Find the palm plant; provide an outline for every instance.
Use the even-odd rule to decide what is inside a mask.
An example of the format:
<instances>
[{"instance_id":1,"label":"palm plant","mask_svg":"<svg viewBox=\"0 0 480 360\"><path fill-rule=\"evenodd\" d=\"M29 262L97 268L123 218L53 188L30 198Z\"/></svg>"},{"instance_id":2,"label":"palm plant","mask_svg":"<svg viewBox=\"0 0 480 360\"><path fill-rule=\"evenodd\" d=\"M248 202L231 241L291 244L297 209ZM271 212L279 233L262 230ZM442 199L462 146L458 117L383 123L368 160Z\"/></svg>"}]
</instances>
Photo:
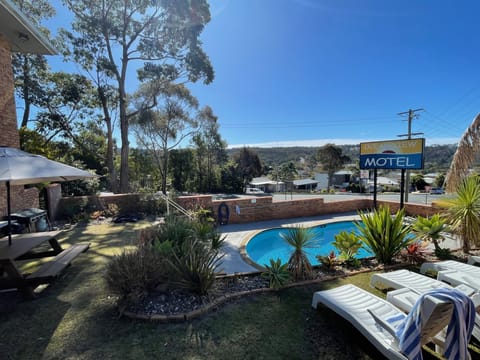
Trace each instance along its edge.
<instances>
[{"instance_id":1,"label":"palm plant","mask_svg":"<svg viewBox=\"0 0 480 360\"><path fill-rule=\"evenodd\" d=\"M305 251L306 248L314 247L314 234L310 228L301 227L289 228L287 232L280 235L288 244L294 248L294 249L288 261L288 268L291 272L295 280L312 278L313 269Z\"/></svg>"},{"instance_id":2,"label":"palm plant","mask_svg":"<svg viewBox=\"0 0 480 360\"><path fill-rule=\"evenodd\" d=\"M370 250L374 253L377 260L385 264L391 263L394 257L412 241L408 236L410 232L410 227L403 224L405 214L404 209L399 210L394 216L391 215L389 207L381 207L370 213L358 212L363 223L359 223L355 224L359 232L359 237Z\"/></svg>"},{"instance_id":3,"label":"palm plant","mask_svg":"<svg viewBox=\"0 0 480 360\"><path fill-rule=\"evenodd\" d=\"M442 232L446 230L447 226L444 219L439 214L435 214L429 218L427 217L418 216L416 220L412 225L412 229L419 239L430 242L434 243L435 253L440 251L439 241L443 240Z\"/></svg>"},{"instance_id":4,"label":"palm plant","mask_svg":"<svg viewBox=\"0 0 480 360\"><path fill-rule=\"evenodd\" d=\"M438 205L446 208L445 218L451 229L458 234L459 234L463 242L463 251L468 254L472 244L478 245L480 242L477 237L480 233L480 178L476 175L472 175L463 179L456 191L456 197L449 199L444 199L438 202Z\"/></svg>"}]
</instances>

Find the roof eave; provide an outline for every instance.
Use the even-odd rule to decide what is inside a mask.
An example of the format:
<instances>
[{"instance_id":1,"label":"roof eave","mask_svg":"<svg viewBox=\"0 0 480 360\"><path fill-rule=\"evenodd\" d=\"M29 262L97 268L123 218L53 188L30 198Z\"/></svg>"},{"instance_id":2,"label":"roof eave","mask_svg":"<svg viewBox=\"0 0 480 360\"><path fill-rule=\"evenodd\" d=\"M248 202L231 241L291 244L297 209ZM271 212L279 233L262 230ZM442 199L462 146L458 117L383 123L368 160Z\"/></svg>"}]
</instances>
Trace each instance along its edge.
<instances>
[{"instance_id":1,"label":"roof eave","mask_svg":"<svg viewBox=\"0 0 480 360\"><path fill-rule=\"evenodd\" d=\"M0 33L7 39L11 46L11 52L30 53L44 55L56 55L58 52L48 39L15 7L15 5L8 0L5 0L0 3Z\"/></svg>"}]
</instances>

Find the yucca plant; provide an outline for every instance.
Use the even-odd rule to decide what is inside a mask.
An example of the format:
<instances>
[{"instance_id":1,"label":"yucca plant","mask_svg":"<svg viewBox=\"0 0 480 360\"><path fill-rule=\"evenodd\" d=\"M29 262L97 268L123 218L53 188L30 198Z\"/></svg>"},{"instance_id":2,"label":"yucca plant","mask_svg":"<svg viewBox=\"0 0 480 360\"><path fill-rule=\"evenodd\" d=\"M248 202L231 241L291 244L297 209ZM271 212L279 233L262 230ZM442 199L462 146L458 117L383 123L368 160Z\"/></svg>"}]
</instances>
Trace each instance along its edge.
<instances>
[{"instance_id":1,"label":"yucca plant","mask_svg":"<svg viewBox=\"0 0 480 360\"><path fill-rule=\"evenodd\" d=\"M270 258L270 265L265 265L266 270L261 274L262 277L269 280L269 287L278 290L286 284L290 277L290 273L288 269L288 263L282 264L280 259L274 260Z\"/></svg>"},{"instance_id":2,"label":"yucca plant","mask_svg":"<svg viewBox=\"0 0 480 360\"><path fill-rule=\"evenodd\" d=\"M355 225L359 232L359 237L363 242L373 253L379 262L386 264L391 263L394 257L398 255L402 249L412 242L412 239L408 237L410 230L409 226L404 225L404 209L399 210L394 216L391 215L389 207L381 207L377 210L376 208L372 213L358 212L363 223L356 223Z\"/></svg>"},{"instance_id":3,"label":"yucca plant","mask_svg":"<svg viewBox=\"0 0 480 360\"><path fill-rule=\"evenodd\" d=\"M480 244L479 236L480 232L480 180L478 175L472 175L463 179L456 191L456 197L452 199L443 199L437 204L447 209L444 216L451 229L455 232L460 235L463 242L463 252L469 253L472 244L476 245Z\"/></svg>"},{"instance_id":4,"label":"yucca plant","mask_svg":"<svg viewBox=\"0 0 480 360\"><path fill-rule=\"evenodd\" d=\"M282 233L281 236L288 244L294 248L292 253L288 261L288 268L295 280L308 279L312 277L313 271L311 264L304 249L314 247L314 234L310 228L300 227L289 228L286 233Z\"/></svg>"},{"instance_id":5,"label":"yucca plant","mask_svg":"<svg viewBox=\"0 0 480 360\"><path fill-rule=\"evenodd\" d=\"M412 229L418 238L424 241L432 242L436 252L440 249L439 241L443 240L442 232L447 230L447 226L444 219L443 220L439 214L435 214L429 218L427 217L418 216L414 223L412 225Z\"/></svg>"}]
</instances>

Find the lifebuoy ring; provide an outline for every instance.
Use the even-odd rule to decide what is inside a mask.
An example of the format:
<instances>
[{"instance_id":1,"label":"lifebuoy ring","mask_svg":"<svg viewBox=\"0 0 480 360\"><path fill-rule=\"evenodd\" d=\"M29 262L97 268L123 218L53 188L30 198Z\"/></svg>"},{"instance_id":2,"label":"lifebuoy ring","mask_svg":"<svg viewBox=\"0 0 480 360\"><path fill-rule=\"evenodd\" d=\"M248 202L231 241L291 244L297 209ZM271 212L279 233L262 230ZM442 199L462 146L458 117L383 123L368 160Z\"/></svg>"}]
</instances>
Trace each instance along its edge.
<instances>
[{"instance_id":1,"label":"lifebuoy ring","mask_svg":"<svg viewBox=\"0 0 480 360\"><path fill-rule=\"evenodd\" d=\"M228 224L229 216L229 209L226 203L223 202L219 205L218 210L218 222L220 225L224 225Z\"/></svg>"}]
</instances>

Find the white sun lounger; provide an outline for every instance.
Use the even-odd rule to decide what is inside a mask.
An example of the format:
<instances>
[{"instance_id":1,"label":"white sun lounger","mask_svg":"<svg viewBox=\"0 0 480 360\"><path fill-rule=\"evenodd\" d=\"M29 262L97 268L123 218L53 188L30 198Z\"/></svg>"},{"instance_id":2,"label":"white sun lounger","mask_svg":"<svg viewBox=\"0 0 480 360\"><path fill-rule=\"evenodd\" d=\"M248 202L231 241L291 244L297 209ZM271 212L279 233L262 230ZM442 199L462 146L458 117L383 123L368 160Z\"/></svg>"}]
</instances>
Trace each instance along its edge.
<instances>
[{"instance_id":1,"label":"white sun lounger","mask_svg":"<svg viewBox=\"0 0 480 360\"><path fill-rule=\"evenodd\" d=\"M449 287L449 285L445 283L420 274L403 269L384 273L378 273L371 276L370 283L371 286L382 290L408 288L420 294L424 293L429 290L442 287Z\"/></svg>"},{"instance_id":2,"label":"white sun lounger","mask_svg":"<svg viewBox=\"0 0 480 360\"><path fill-rule=\"evenodd\" d=\"M471 265L480 264L480 256L469 255L467 263Z\"/></svg>"},{"instance_id":3,"label":"white sun lounger","mask_svg":"<svg viewBox=\"0 0 480 360\"><path fill-rule=\"evenodd\" d=\"M410 271L402 269L390 272L373 274L371 278L370 285L382 290L407 288L418 295L422 294L430 290L438 288L451 288L452 286L444 282ZM407 292L400 292L399 299L393 300L395 293L391 294L387 294L387 300L401 307L404 311L409 312L408 302L412 303L412 294ZM470 297L475 293L475 288L465 284L461 284L455 287ZM475 326L473 331L473 335L475 338L480 340L480 315L477 314L475 321ZM403 306L402 307L402 303L407 305Z\"/></svg>"},{"instance_id":4,"label":"white sun lounger","mask_svg":"<svg viewBox=\"0 0 480 360\"><path fill-rule=\"evenodd\" d=\"M428 263L430 262L423 263L420 269L420 273L424 274L428 272L428 271L432 271L436 272L444 270L452 270L459 271L472 276L480 278L480 267L452 260L447 260L443 261Z\"/></svg>"},{"instance_id":5,"label":"white sun lounger","mask_svg":"<svg viewBox=\"0 0 480 360\"><path fill-rule=\"evenodd\" d=\"M451 270L442 270L437 273L437 279L441 281L446 282L455 287L465 285L463 286L468 286L476 290L476 291L480 291L480 277L474 276L469 273L465 273L461 271Z\"/></svg>"},{"instance_id":6,"label":"white sun lounger","mask_svg":"<svg viewBox=\"0 0 480 360\"><path fill-rule=\"evenodd\" d=\"M347 320L354 326L385 356L389 359L408 359L405 355L400 352L399 339L396 333L397 328L391 325L388 319L398 318L405 322L406 316L400 310L390 303L368 292L353 285L349 284L332 289L315 292L312 301L312 305L315 309L321 303ZM418 310L410 316L421 316L420 345L428 342L437 334L448 325L451 317L453 305L430 296L425 296L424 301Z\"/></svg>"}]
</instances>

